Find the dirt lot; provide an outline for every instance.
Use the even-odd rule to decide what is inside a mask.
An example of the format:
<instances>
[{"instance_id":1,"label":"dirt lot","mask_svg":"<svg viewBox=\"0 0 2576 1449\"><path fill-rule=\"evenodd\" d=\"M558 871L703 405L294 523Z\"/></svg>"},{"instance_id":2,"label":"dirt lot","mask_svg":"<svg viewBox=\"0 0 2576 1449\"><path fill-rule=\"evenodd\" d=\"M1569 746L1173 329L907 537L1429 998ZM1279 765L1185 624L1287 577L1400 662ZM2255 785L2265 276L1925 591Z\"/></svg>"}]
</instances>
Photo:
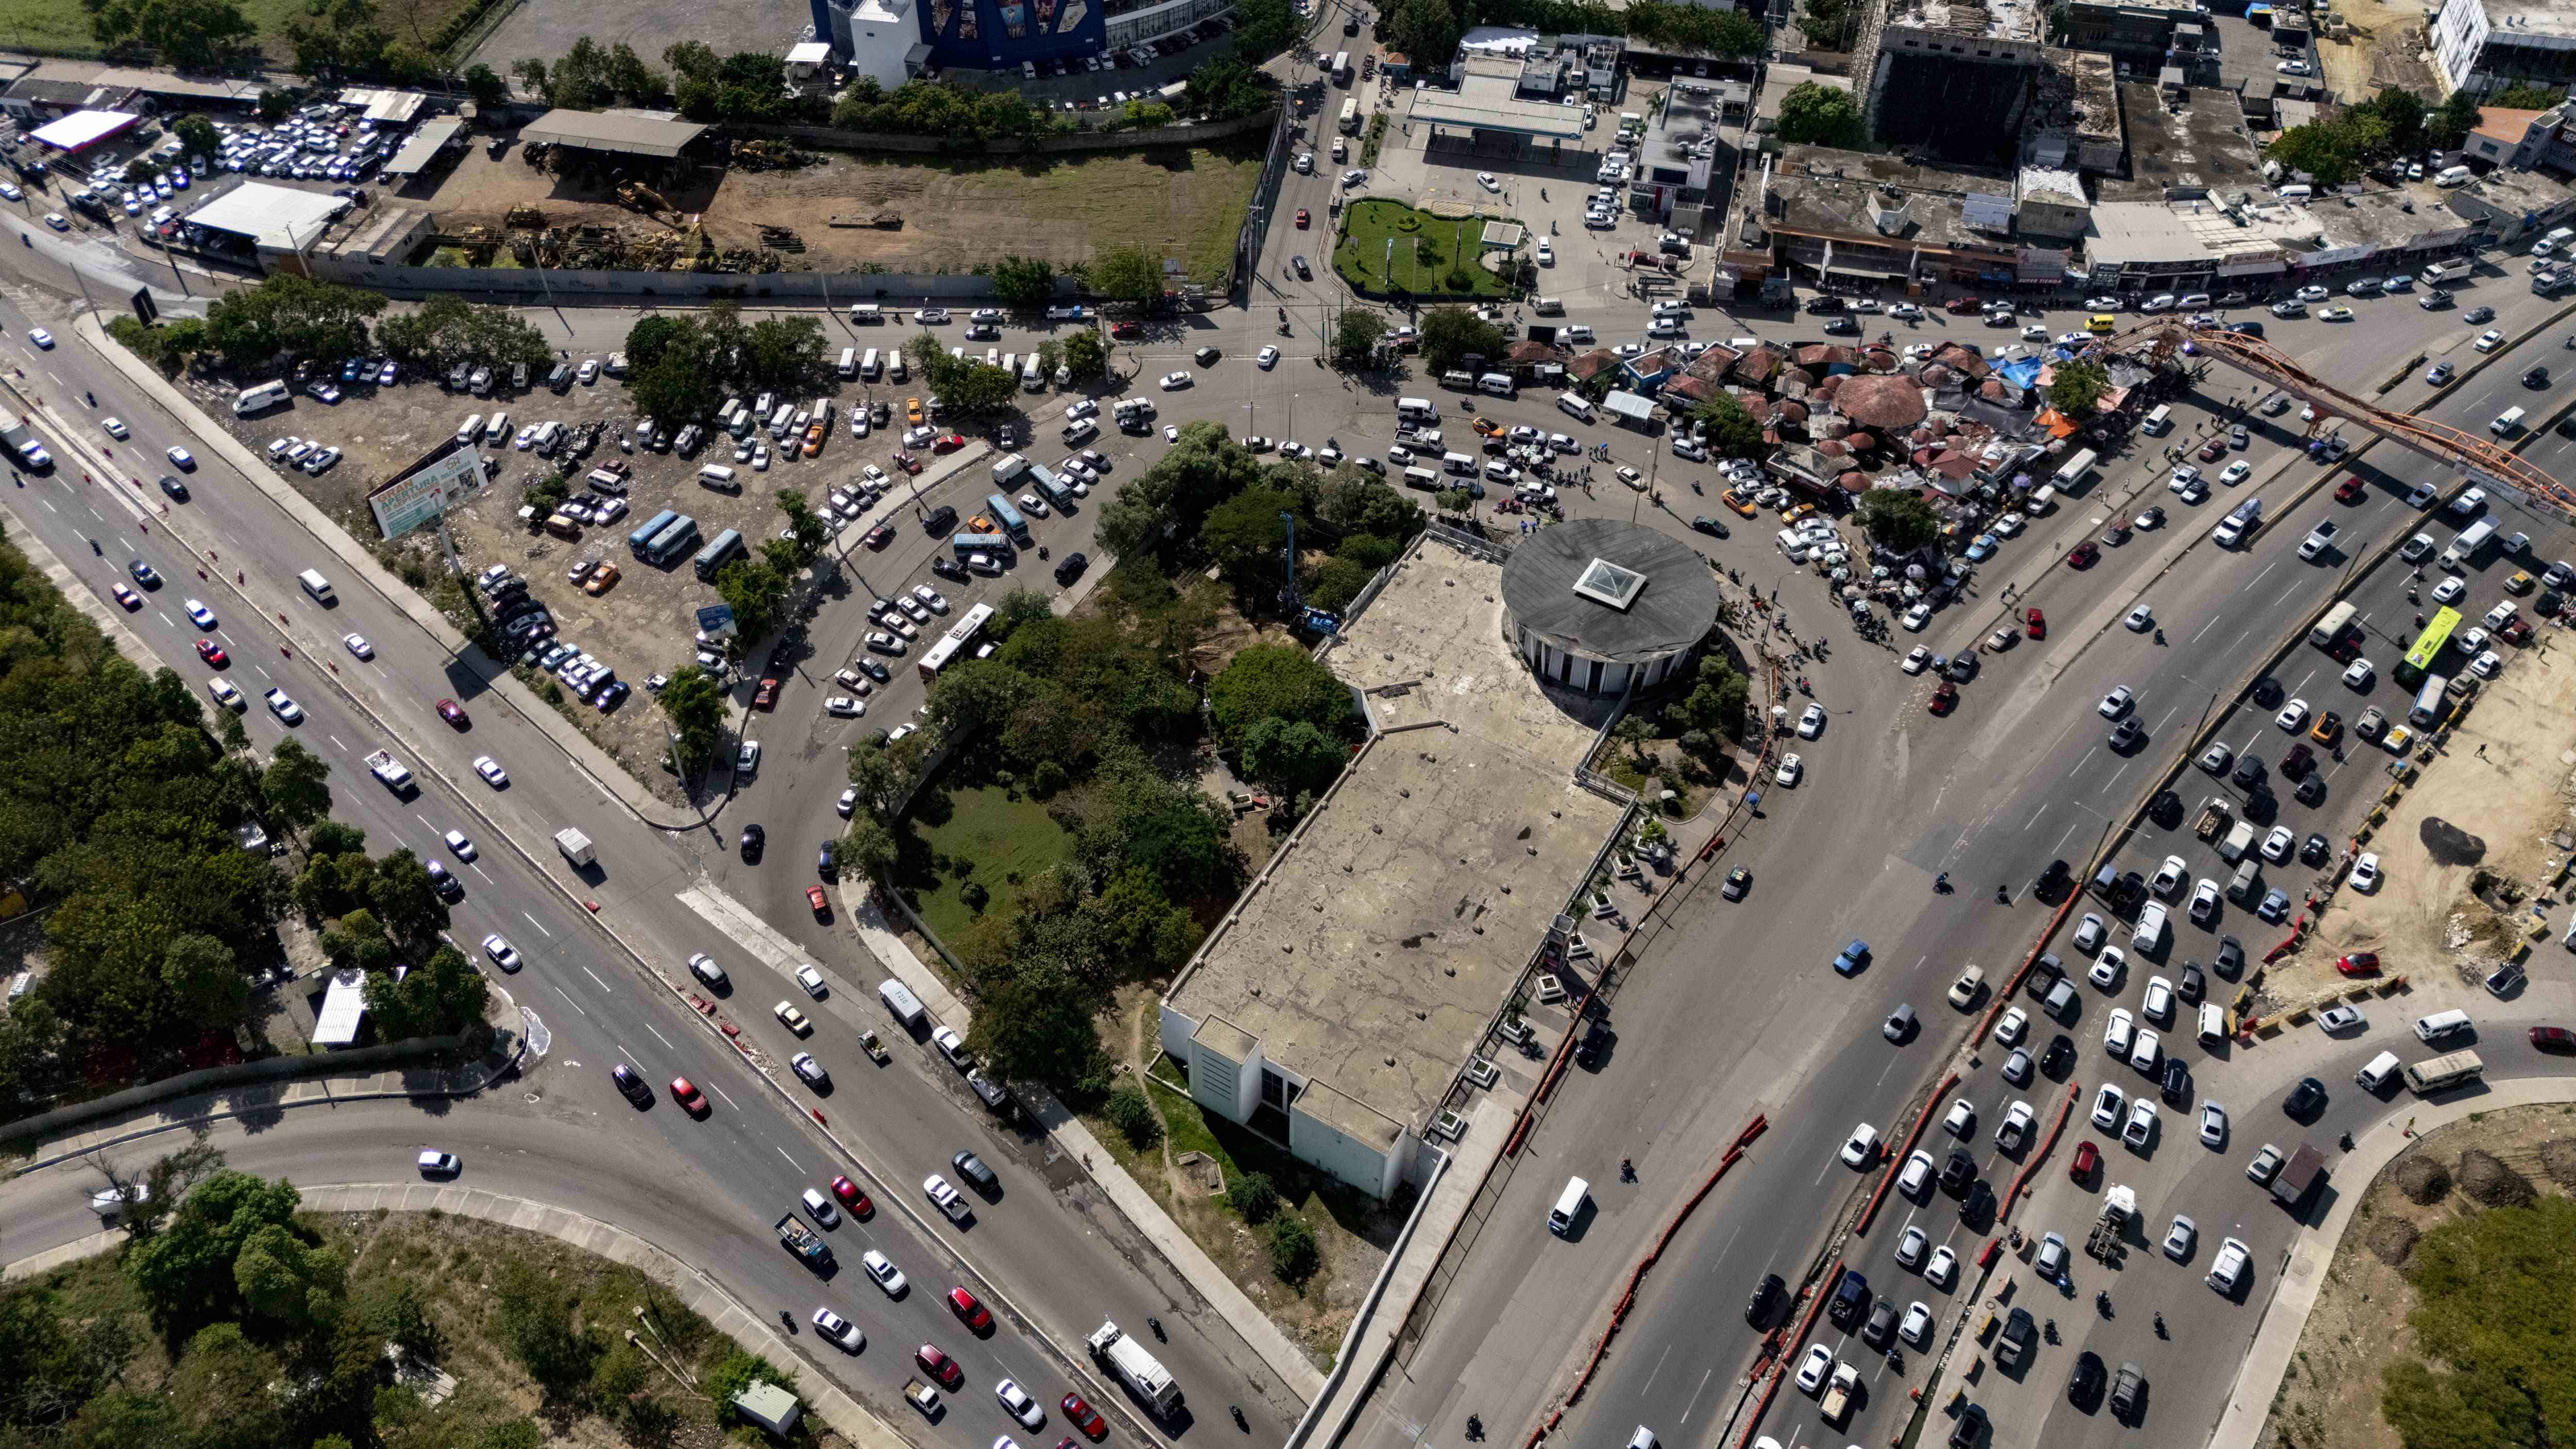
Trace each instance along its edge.
<instances>
[{"instance_id":1,"label":"dirt lot","mask_svg":"<svg viewBox=\"0 0 2576 1449\"><path fill-rule=\"evenodd\" d=\"M775 500L781 488L797 488L817 504L869 462L900 478L890 461L900 430L873 432L867 440L852 439L837 411L830 440L816 459L780 459L766 472L738 466L741 494L726 495L695 485L695 468L708 461L734 465L729 438L703 449L694 461L648 451L620 452L613 440L635 420L622 385L606 377L559 398L539 385L521 396L484 399L447 392L438 382L406 380L389 389L354 388L337 407L299 396L294 407L249 419L235 418L222 398L231 390L192 382L210 426L224 426L264 455L269 442L288 435L321 439L348 452L346 460L318 479L292 469L281 474L361 540L377 536L364 502L367 491L450 435L468 413L506 409L515 425L552 419L571 425L598 418L611 426L587 462L622 459L634 467L629 515L571 542L528 530L516 520L524 487L553 465L504 445L487 453L503 465L494 481L449 516L462 558L472 572L499 561L522 571L557 621L561 638L607 661L639 691L608 716L567 699L567 714L648 787L677 801L677 787L660 764L663 741L642 680L688 663L694 609L719 601L713 587L696 579L687 554L658 569L630 556L624 534L662 507L676 508L698 519L702 538L736 527L750 542L768 538L783 525ZM578 559L614 561L622 576L596 598L568 582L565 571ZM430 571L404 570L426 594L436 567L424 544L404 551ZM578 471L585 460L558 459Z\"/></svg>"},{"instance_id":2,"label":"dirt lot","mask_svg":"<svg viewBox=\"0 0 2576 1449\"><path fill-rule=\"evenodd\" d=\"M1170 147L1134 152L1077 153L1025 163L826 153L821 164L782 172L699 166L665 177L648 164L636 170L680 211L649 218L621 204L609 173L562 175L529 167L516 146L496 160L477 147L433 185L404 188L401 199L431 212L447 235L466 235L470 226L498 231L513 206L536 205L548 226L623 226L631 237L668 236L699 217L717 249L759 249L762 225L792 228L806 250L772 253L786 270L852 270L871 265L898 272L962 274L1012 253L1043 257L1060 265L1088 260L1109 243L1132 243L1178 259L1202 281L1223 274L1258 177L1261 138L1220 149ZM828 225L831 217L868 218L888 209L901 215L900 229Z\"/></svg>"},{"instance_id":3,"label":"dirt lot","mask_svg":"<svg viewBox=\"0 0 2576 1449\"><path fill-rule=\"evenodd\" d=\"M2378 1413L2382 1368L2414 1349L2405 1320L2417 1301L2404 1275L2381 1254L2412 1237L2480 1209L2456 1187L2430 1204L2417 1203L2397 1186L2411 1159L2429 1158L2458 1178L2460 1156L2471 1148L2489 1153L2526 1178L2544 1195L2566 1194L2541 1165L2543 1147L2576 1139L2576 1113L2561 1105L2488 1113L2426 1136L2370 1184L2329 1269L2328 1277L2296 1350L2295 1358L2257 1443L2311 1449L2402 1449L2401 1440Z\"/></svg>"},{"instance_id":4,"label":"dirt lot","mask_svg":"<svg viewBox=\"0 0 2576 1449\"><path fill-rule=\"evenodd\" d=\"M2336 10L2352 28L2343 38L2321 38L2316 48L2328 89L2349 97L2372 95L2382 86L2398 85L2430 98L2437 93L2430 70L2419 57L2426 37L2421 7L2382 6L2367 0L2338 0Z\"/></svg>"},{"instance_id":5,"label":"dirt lot","mask_svg":"<svg viewBox=\"0 0 2576 1449\"><path fill-rule=\"evenodd\" d=\"M2378 951L2385 970L2437 987L2464 977L2472 986L2512 949L2544 896L2545 871L2570 853L2551 837L2576 823L2576 665L2563 630L2543 627L2531 649L2507 649L2507 663L2428 767L2361 847L2380 854L2386 879L2375 895L2339 889L2308 945L2267 973L2265 996L2282 1003L2330 988L2335 957L2356 950ZM2385 787L2384 753L2364 744L2375 758L2369 764Z\"/></svg>"}]
</instances>

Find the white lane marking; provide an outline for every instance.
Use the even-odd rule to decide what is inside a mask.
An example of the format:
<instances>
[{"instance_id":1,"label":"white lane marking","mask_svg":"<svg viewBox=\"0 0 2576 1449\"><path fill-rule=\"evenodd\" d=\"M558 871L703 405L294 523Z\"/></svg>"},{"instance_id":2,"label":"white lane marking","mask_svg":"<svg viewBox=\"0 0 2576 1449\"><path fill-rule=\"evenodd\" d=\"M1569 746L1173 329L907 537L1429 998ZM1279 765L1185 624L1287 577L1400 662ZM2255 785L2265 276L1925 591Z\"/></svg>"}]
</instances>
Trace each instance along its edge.
<instances>
[{"instance_id":1,"label":"white lane marking","mask_svg":"<svg viewBox=\"0 0 2576 1449\"><path fill-rule=\"evenodd\" d=\"M2195 643L2212 628L2216 627L2224 616L2220 614L2213 614L2209 621L2193 636L2190 642Z\"/></svg>"},{"instance_id":2,"label":"white lane marking","mask_svg":"<svg viewBox=\"0 0 2576 1449\"><path fill-rule=\"evenodd\" d=\"M585 964L581 969L596 982L604 993L613 994L613 989Z\"/></svg>"},{"instance_id":3,"label":"white lane marking","mask_svg":"<svg viewBox=\"0 0 2576 1449\"><path fill-rule=\"evenodd\" d=\"M783 1158L789 1162L792 1168L802 1173L803 1169L796 1159L785 1152L784 1148L778 1148L773 1144L774 1150L778 1150Z\"/></svg>"},{"instance_id":4,"label":"white lane marking","mask_svg":"<svg viewBox=\"0 0 2576 1449\"><path fill-rule=\"evenodd\" d=\"M575 1000L559 986L555 986L559 995L563 996L566 1002L586 1017L590 1014Z\"/></svg>"},{"instance_id":5,"label":"white lane marking","mask_svg":"<svg viewBox=\"0 0 2576 1449\"><path fill-rule=\"evenodd\" d=\"M740 1110L738 1106L720 1086L710 1083L710 1088L725 1099L729 1106L734 1106L736 1110Z\"/></svg>"},{"instance_id":6,"label":"white lane marking","mask_svg":"<svg viewBox=\"0 0 2576 1449\"><path fill-rule=\"evenodd\" d=\"M1695 1389L1690 1401L1680 1421L1686 1424L1695 1408L1700 1397L1714 1373L1714 1365L1703 1376L1699 1386Z\"/></svg>"},{"instance_id":7,"label":"white lane marking","mask_svg":"<svg viewBox=\"0 0 2576 1449\"><path fill-rule=\"evenodd\" d=\"M661 1041L665 1047L676 1051L676 1047L653 1026L647 1021L647 1027L657 1039Z\"/></svg>"},{"instance_id":8,"label":"white lane marking","mask_svg":"<svg viewBox=\"0 0 2576 1449\"><path fill-rule=\"evenodd\" d=\"M552 933L533 917L523 910L522 915L529 923L550 939L552 938Z\"/></svg>"}]
</instances>

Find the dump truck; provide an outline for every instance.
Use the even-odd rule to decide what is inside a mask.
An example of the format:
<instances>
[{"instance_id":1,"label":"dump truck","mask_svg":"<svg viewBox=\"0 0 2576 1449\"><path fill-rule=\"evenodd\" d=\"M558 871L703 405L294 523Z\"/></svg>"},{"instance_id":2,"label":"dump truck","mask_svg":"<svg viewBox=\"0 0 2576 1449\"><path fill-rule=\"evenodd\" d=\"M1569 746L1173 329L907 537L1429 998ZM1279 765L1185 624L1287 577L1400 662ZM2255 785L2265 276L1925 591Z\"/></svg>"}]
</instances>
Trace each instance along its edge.
<instances>
[{"instance_id":1,"label":"dump truck","mask_svg":"<svg viewBox=\"0 0 2576 1449\"><path fill-rule=\"evenodd\" d=\"M365 756L365 762L370 772L398 796L408 797L415 791L416 785L411 771L388 752L380 750Z\"/></svg>"},{"instance_id":2,"label":"dump truck","mask_svg":"<svg viewBox=\"0 0 2576 1449\"><path fill-rule=\"evenodd\" d=\"M2103 1205L2087 1239L2086 1250L2088 1255L2100 1259L2119 1245L2127 1222L2137 1209L2134 1190L2125 1185L2114 1185L2107 1190Z\"/></svg>"},{"instance_id":3,"label":"dump truck","mask_svg":"<svg viewBox=\"0 0 2576 1449\"><path fill-rule=\"evenodd\" d=\"M1820 1411L1824 1421L1839 1428L1848 1416L1859 1381L1859 1371L1850 1363L1839 1363L1820 1402Z\"/></svg>"},{"instance_id":4,"label":"dump truck","mask_svg":"<svg viewBox=\"0 0 2576 1449\"><path fill-rule=\"evenodd\" d=\"M560 852L575 868L587 868L593 864L595 857L593 843L580 829L567 827L556 832L554 838Z\"/></svg>"},{"instance_id":5,"label":"dump truck","mask_svg":"<svg viewBox=\"0 0 2576 1449\"><path fill-rule=\"evenodd\" d=\"M1169 1372L1149 1351L1126 1334L1111 1320L1102 1325L1085 1339L1093 1357L1131 1389L1157 1414L1167 1415L1178 1409L1184 1400Z\"/></svg>"},{"instance_id":6,"label":"dump truck","mask_svg":"<svg viewBox=\"0 0 2576 1449\"><path fill-rule=\"evenodd\" d=\"M2324 1158L2321 1151L2302 1141L2269 1186L2270 1193L2276 1202L2295 1212L2309 1198L2324 1175Z\"/></svg>"},{"instance_id":7,"label":"dump truck","mask_svg":"<svg viewBox=\"0 0 2576 1449\"><path fill-rule=\"evenodd\" d=\"M803 1259L809 1267L819 1270L832 1267L833 1255L827 1243L791 1210L773 1224L781 1244Z\"/></svg>"}]
</instances>

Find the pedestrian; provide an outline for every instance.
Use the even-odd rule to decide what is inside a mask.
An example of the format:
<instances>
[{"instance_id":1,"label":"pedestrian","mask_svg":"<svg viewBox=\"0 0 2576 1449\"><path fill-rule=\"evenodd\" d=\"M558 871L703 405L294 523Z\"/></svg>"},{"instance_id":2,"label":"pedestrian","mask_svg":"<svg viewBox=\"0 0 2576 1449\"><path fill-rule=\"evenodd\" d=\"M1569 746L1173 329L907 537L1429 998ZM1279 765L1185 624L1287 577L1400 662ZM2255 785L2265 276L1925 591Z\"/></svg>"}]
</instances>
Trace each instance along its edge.
<instances>
[{"instance_id":1,"label":"pedestrian","mask_svg":"<svg viewBox=\"0 0 2576 1449\"><path fill-rule=\"evenodd\" d=\"M2487 746L2482 743L2478 748L2476 752L2477 757L2482 759L2486 758L2487 752Z\"/></svg>"}]
</instances>

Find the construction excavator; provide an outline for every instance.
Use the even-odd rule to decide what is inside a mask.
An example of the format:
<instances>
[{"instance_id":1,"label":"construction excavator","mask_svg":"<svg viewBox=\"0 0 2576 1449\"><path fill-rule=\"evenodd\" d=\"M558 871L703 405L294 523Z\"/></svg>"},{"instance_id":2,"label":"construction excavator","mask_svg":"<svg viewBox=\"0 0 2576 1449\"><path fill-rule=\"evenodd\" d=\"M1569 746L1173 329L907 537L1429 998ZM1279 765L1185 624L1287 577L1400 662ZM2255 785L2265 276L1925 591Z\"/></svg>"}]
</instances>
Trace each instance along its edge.
<instances>
[{"instance_id":1,"label":"construction excavator","mask_svg":"<svg viewBox=\"0 0 2576 1449\"><path fill-rule=\"evenodd\" d=\"M657 221L664 220L662 213L678 214L680 209L654 189L639 182L626 182L619 185L617 195L621 204ZM677 223L665 222L675 228Z\"/></svg>"}]
</instances>

